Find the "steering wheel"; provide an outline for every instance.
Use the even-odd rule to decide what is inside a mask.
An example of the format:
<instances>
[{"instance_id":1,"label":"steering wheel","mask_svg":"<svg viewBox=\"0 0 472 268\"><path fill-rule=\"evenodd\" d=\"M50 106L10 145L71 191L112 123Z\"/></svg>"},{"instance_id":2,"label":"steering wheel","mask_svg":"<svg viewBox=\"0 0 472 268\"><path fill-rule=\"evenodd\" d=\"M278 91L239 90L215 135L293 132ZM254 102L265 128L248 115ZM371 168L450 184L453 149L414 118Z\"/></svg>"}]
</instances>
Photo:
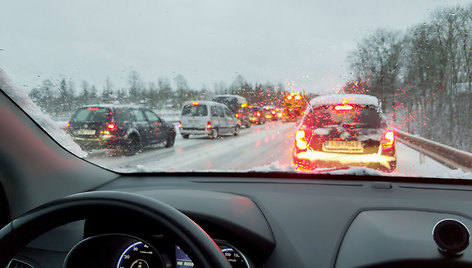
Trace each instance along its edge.
<instances>
[{"instance_id":1,"label":"steering wheel","mask_svg":"<svg viewBox=\"0 0 472 268\"><path fill-rule=\"evenodd\" d=\"M5 267L21 248L43 233L61 225L99 215L106 215L111 213L130 214L138 218L135 220L145 220L162 227L174 237L181 247L185 249L198 267L216 267L231 268L231 266L211 237L189 218L174 208L157 200L129 193L109 191L97 191L72 195L40 206L15 219L0 230L0 267Z\"/></svg>"}]
</instances>

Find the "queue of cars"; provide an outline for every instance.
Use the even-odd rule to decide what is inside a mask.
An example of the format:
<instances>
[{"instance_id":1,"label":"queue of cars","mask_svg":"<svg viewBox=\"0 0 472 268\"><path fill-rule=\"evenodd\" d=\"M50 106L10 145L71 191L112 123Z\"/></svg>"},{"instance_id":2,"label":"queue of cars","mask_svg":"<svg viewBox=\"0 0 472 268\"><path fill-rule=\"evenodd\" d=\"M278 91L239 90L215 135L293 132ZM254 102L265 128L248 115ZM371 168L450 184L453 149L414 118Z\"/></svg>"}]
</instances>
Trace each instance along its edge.
<instances>
[{"instance_id":1,"label":"queue of cars","mask_svg":"<svg viewBox=\"0 0 472 268\"><path fill-rule=\"evenodd\" d=\"M390 172L396 170L395 133L387 129L387 125L381 110L380 101L374 96L355 94L338 94L322 96L312 99L295 134L295 140L293 148L293 162L299 169L308 170L323 168L350 166L365 166ZM137 106L123 105L96 105L78 108L65 129L84 150L99 149L120 149L126 155L131 155L143 147L163 143L167 148L174 145L176 134L174 126L161 118L151 110ZM184 104L178 126L180 133L185 140L191 135L205 135L212 139L218 138L222 135L238 135L242 125L248 127L252 124L263 124L267 121L277 120L280 111L274 107L247 106L247 101L240 96L222 95L214 98L215 101L189 101Z\"/></svg>"},{"instance_id":2,"label":"queue of cars","mask_svg":"<svg viewBox=\"0 0 472 268\"><path fill-rule=\"evenodd\" d=\"M158 144L162 144L166 147L173 147L177 133L173 124L167 122L149 109L134 105L126 105L106 104L104 105L93 105L81 107L74 112L66 126L65 130L83 150L88 151L95 149L116 149L127 155L133 155L141 148ZM230 95L216 96L212 101L187 101L183 106L178 127L183 138L188 139L190 135L207 135L210 139L215 139L225 135L238 135L240 130L241 126L250 127L252 122L249 116L249 110L246 99L240 96Z\"/></svg>"}]
</instances>

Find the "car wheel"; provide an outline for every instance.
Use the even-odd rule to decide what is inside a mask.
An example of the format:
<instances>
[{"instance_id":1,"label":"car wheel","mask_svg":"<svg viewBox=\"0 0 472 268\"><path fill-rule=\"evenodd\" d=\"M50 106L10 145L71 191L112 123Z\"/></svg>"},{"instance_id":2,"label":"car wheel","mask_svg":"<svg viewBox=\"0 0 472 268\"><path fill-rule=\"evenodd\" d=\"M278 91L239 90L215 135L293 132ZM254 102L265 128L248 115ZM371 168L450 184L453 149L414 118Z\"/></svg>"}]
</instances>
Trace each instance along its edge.
<instances>
[{"instance_id":1,"label":"car wheel","mask_svg":"<svg viewBox=\"0 0 472 268\"><path fill-rule=\"evenodd\" d=\"M123 154L127 156L135 155L139 148L139 141L137 137L133 135L127 138L126 139L122 149L123 149Z\"/></svg>"},{"instance_id":2,"label":"car wheel","mask_svg":"<svg viewBox=\"0 0 472 268\"><path fill-rule=\"evenodd\" d=\"M182 134L182 136L184 139L188 139L190 135L188 134Z\"/></svg>"},{"instance_id":3,"label":"car wheel","mask_svg":"<svg viewBox=\"0 0 472 268\"><path fill-rule=\"evenodd\" d=\"M397 162L395 161L393 161L389 163L389 168L387 170L388 173L392 173L392 172L396 171L397 166Z\"/></svg>"},{"instance_id":4,"label":"car wheel","mask_svg":"<svg viewBox=\"0 0 472 268\"><path fill-rule=\"evenodd\" d=\"M233 135L235 136L239 135L240 127L239 125L236 125L235 128Z\"/></svg>"},{"instance_id":5,"label":"car wheel","mask_svg":"<svg viewBox=\"0 0 472 268\"><path fill-rule=\"evenodd\" d=\"M209 134L209 138L212 139L217 139L219 136L220 135L218 129L212 129L211 133Z\"/></svg>"},{"instance_id":6,"label":"car wheel","mask_svg":"<svg viewBox=\"0 0 472 268\"><path fill-rule=\"evenodd\" d=\"M166 139L165 147L169 147L168 148L173 146L175 142L175 136L168 136L167 141Z\"/></svg>"}]
</instances>

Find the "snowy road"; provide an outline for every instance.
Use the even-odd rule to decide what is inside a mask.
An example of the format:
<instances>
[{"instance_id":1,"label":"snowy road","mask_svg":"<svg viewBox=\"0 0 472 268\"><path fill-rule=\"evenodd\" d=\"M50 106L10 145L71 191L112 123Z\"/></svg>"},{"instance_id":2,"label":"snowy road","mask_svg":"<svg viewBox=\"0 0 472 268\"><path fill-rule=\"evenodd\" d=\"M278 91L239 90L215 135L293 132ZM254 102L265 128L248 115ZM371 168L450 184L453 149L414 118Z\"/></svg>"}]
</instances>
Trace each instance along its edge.
<instances>
[{"instance_id":1,"label":"snowy road","mask_svg":"<svg viewBox=\"0 0 472 268\"><path fill-rule=\"evenodd\" d=\"M203 136L192 136L188 139L183 139L179 134L176 138L175 146L171 149L160 146L151 149L147 149L140 153L131 157L117 156L107 156L100 154L89 156L89 160L103 166L122 171L184 171L197 170L201 171L208 170L216 171L247 170L282 170L293 171L295 167L291 164L291 149L293 145L293 137L295 130L295 123L284 124L280 122L274 122L259 126L254 126L248 129L242 129L239 136L228 136L215 140L210 140ZM452 170L427 157L421 157L420 153L397 141L397 155L398 169L395 175L408 176L450 177Z\"/></svg>"},{"instance_id":2,"label":"snowy road","mask_svg":"<svg viewBox=\"0 0 472 268\"><path fill-rule=\"evenodd\" d=\"M248 129L242 129L239 136L226 136L212 141L205 136L192 136L188 139L184 139L178 134L173 148L166 148L162 146L147 150L131 157L105 157L101 155L94 156L87 158L93 162L108 167L125 171L130 170L143 169L147 171L173 170L177 171L200 170L247 170L280 162L280 166L291 166L291 149L295 127L294 123L284 124L279 121L262 125L254 126Z\"/></svg>"}]
</instances>

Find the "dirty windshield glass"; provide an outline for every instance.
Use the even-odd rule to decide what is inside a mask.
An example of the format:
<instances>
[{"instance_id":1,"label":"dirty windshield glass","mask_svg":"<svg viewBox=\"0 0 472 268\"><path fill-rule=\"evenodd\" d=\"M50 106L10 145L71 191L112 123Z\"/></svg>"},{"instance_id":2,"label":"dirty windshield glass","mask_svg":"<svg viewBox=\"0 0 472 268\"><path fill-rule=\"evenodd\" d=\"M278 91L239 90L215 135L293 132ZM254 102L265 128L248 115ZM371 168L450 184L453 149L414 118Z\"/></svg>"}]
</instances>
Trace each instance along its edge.
<instances>
[{"instance_id":1,"label":"dirty windshield glass","mask_svg":"<svg viewBox=\"0 0 472 268\"><path fill-rule=\"evenodd\" d=\"M472 0L417 0L413 1L375 0L220 1L216 0L190 1L95 1L27 0L2 2L0 37L0 88L17 103L55 139L74 154L100 166L120 172L279 172L315 174L319 173L456 178L472 178L472 115L469 110L472 97Z\"/></svg>"}]
</instances>

